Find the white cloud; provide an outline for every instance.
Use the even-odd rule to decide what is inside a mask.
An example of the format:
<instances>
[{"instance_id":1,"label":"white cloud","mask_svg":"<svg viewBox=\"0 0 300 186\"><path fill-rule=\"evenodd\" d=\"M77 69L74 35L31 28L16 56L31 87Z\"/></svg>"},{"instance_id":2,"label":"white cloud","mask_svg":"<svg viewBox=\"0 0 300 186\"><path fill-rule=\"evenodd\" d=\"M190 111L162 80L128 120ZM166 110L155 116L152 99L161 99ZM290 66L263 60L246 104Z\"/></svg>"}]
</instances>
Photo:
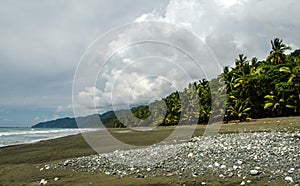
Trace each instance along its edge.
<instances>
[{"instance_id":1,"label":"white cloud","mask_svg":"<svg viewBox=\"0 0 300 186\"><path fill-rule=\"evenodd\" d=\"M56 1L43 2L27 1L22 3L11 0L2 2L0 9L0 22L2 26L0 32L0 46L1 66L0 70L1 94L0 102L2 106L15 106L50 107L60 113L69 111L71 88L71 83L76 65L82 53L92 41L105 31L130 21L140 22L149 20L166 22L180 25L197 34L201 40L209 46L222 66L233 64L239 53L244 53L250 57L256 56L263 60L270 50L270 40L279 37L296 50L300 45L299 25L300 5L298 0L275 1L269 0L171 0L167 6L159 0L155 1L134 1L128 0L120 2L115 0L109 1L78 1L74 2ZM82 87L75 96L79 99L76 105L86 109L86 113L90 113L95 101L97 107L109 108L112 101L116 104L133 104L146 103L154 97L161 97L172 91L185 87L187 82L205 76L204 72L181 52L174 48L160 45L156 43L142 43L139 45L129 46L115 55L104 68L95 85L82 83ZM133 28L124 34L118 35L110 45L109 50L98 51L100 55L104 55L140 38L171 37L175 43L183 47L197 48L197 44L188 35L181 35L175 30L151 27L147 27L142 30ZM98 72L100 66L94 63L93 69L87 72L91 74ZM199 62L207 67L208 74L214 70L209 63ZM84 76L82 80L89 80L96 77ZM162 57L161 59L155 58L141 59L150 56ZM159 31L154 35L153 29ZM127 11L134 6L137 8ZM170 61L162 60L167 57Z\"/></svg>"},{"instance_id":2,"label":"white cloud","mask_svg":"<svg viewBox=\"0 0 300 186\"><path fill-rule=\"evenodd\" d=\"M255 56L263 59L270 50L270 40L279 37L283 38L286 43L290 43L294 46L299 46L300 37L298 33L299 31L299 20L298 22L300 3L296 0L279 1L267 0L214 0L210 1L200 0L188 0L184 1L176 0L171 0L164 15L160 15L152 13L144 14L135 20L160 20L185 26L198 34L212 50L222 65L229 65L233 63L236 56L240 53L244 53L250 57Z\"/></svg>"},{"instance_id":3,"label":"white cloud","mask_svg":"<svg viewBox=\"0 0 300 186\"><path fill-rule=\"evenodd\" d=\"M60 118L60 116L56 114L51 115L53 116L48 117L44 115L38 116L36 116L33 120L34 123L39 123L48 121L55 120L59 118Z\"/></svg>"},{"instance_id":4,"label":"white cloud","mask_svg":"<svg viewBox=\"0 0 300 186\"><path fill-rule=\"evenodd\" d=\"M59 113L69 111L72 109L72 105L70 104L66 106L59 105L58 107L57 105L56 112L58 112Z\"/></svg>"},{"instance_id":5,"label":"white cloud","mask_svg":"<svg viewBox=\"0 0 300 186\"><path fill-rule=\"evenodd\" d=\"M202 57L200 63L202 70L198 67L184 54L173 46L169 46L152 42L143 42L136 45L127 45L133 42L148 39L160 39L164 42L173 42L185 50L206 48L200 43L195 42L191 34L180 34L181 30L171 27L158 26L154 24L143 27L133 26L111 39L105 54L100 54L108 56L116 52L107 63L99 77L95 87L90 86L78 94L80 98L89 104L81 103L87 107L94 103L92 92L95 93L96 107L110 108L111 104L122 105L140 104L145 103L155 97L162 97L175 90L180 90L193 80L205 78L205 75L218 74L219 70L209 57ZM292 47L299 46L300 36L298 35L299 27L297 17L300 4L296 0L278 1L264 0L214 0L210 1L202 0L171 0L163 14L155 11L143 14L135 19L134 22L153 21L166 22L182 26L197 35L211 49L218 61L223 66L233 64L236 57L242 52L250 57L256 56L262 59L267 55L270 49L270 40L276 37L282 37L286 43L291 43Z\"/></svg>"}]
</instances>

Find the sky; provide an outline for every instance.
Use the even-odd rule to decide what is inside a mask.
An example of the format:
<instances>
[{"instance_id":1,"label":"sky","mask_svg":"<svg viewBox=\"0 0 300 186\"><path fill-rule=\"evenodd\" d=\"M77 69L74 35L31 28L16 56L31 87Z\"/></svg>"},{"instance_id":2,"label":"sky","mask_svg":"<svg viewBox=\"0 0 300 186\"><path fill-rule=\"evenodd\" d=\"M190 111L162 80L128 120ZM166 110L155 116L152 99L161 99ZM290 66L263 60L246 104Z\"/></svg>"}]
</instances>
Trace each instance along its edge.
<instances>
[{"instance_id":1,"label":"sky","mask_svg":"<svg viewBox=\"0 0 300 186\"><path fill-rule=\"evenodd\" d=\"M146 104L165 96L170 92L184 88L188 82L214 74L210 70L214 67L216 73L224 66L232 66L237 55L243 52L248 58L257 57L264 60L271 48L270 41L276 37L282 38L287 45L291 46L294 50L300 48L300 32L299 16L300 2L296 0L185 0L125 0L121 1L113 0L66 1L62 0L43 1L33 0L24 1L10 0L1 0L0 12L0 127L24 126L28 127L39 122L65 117L71 117L90 114L96 111L101 113L111 109L123 108L122 106ZM193 61L182 49L192 51L194 47L203 49L200 54L208 53L207 57L200 60L201 68L197 67ZM163 43L145 42L135 45L127 45L146 38L166 39L181 47L177 48ZM90 78L88 83L81 82L82 77ZM115 54L105 61L100 61L109 54ZM210 59L211 63L204 63L204 59ZM145 26L142 22L153 23Z\"/></svg>"}]
</instances>

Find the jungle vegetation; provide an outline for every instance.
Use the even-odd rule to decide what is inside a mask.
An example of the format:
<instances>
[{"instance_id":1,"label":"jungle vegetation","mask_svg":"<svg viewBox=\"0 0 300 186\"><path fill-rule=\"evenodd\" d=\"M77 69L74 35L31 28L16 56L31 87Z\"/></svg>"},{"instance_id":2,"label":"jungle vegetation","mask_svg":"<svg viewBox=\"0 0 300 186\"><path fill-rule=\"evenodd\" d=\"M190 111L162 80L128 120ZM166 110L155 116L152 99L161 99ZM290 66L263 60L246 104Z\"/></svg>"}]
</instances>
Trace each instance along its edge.
<instances>
[{"instance_id":1,"label":"jungle vegetation","mask_svg":"<svg viewBox=\"0 0 300 186\"><path fill-rule=\"evenodd\" d=\"M292 51L290 47L283 43L282 39L276 38L271 42L271 50L264 60L259 60L255 57L248 59L247 55L241 54L236 57L234 67L225 66L222 73L216 78L209 80L204 79L191 83L184 90L174 92L163 98L146 105L134 107L129 110L124 110L110 111L103 114L99 115L105 127L123 127L128 126L132 127L147 126L166 126L182 124L204 124L211 123L215 121L222 121L226 123L232 120L237 121L245 121L258 118L273 117L300 116L300 49ZM98 123L93 115L86 118L79 118L89 123ZM75 119L69 120L70 126L77 127ZM47 122L38 125L46 126ZM286 51L290 51L289 55Z\"/></svg>"},{"instance_id":2,"label":"jungle vegetation","mask_svg":"<svg viewBox=\"0 0 300 186\"><path fill-rule=\"evenodd\" d=\"M274 117L293 116L300 115L300 50L295 50L289 54L285 54L292 48L283 43L282 39L276 38L271 41L271 50L266 59L259 61L256 57L249 59L245 54L240 54L235 60L235 67L226 66L218 77L209 81L204 79L191 83L181 92L177 91L172 93L163 99L150 104L132 108L131 111L134 115L123 114L121 121L125 121L135 126L177 125L178 123L187 124L196 119L197 123L202 124L208 123L210 116L222 118L226 122L233 120L245 121L246 119L255 118ZM108 122L111 122L117 127L124 126L116 117ZM224 103L218 103L220 100L226 101ZM139 118L138 123L133 117ZM213 104L217 109L212 109ZM224 104L225 106L215 106Z\"/></svg>"}]
</instances>

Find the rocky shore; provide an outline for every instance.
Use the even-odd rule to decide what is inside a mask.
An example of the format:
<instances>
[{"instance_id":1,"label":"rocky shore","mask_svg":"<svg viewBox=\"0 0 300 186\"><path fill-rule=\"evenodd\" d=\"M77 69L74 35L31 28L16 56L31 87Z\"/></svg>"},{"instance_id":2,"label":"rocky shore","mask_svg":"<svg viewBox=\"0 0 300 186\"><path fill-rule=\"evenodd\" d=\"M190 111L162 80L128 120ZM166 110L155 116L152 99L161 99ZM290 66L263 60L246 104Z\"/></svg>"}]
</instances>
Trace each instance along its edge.
<instances>
[{"instance_id":1,"label":"rocky shore","mask_svg":"<svg viewBox=\"0 0 300 186\"><path fill-rule=\"evenodd\" d=\"M81 172L89 172L92 174L103 173L120 177L131 176L138 178L154 177L158 176L175 177L181 179L204 180L205 175L213 175L219 177L225 181L236 177L243 178L239 185L246 185L251 184L254 180L266 179L270 181L275 180L281 180L293 185L299 185L300 181L300 132L289 133L275 132L258 132L256 133L242 133L220 134L214 136L200 137L195 137L188 141L174 141L174 144L154 145L143 148L124 151L114 151L114 152L69 159L61 161L55 164L49 164L45 165L45 169L69 169ZM200 184L210 184L204 181Z\"/></svg>"}]
</instances>

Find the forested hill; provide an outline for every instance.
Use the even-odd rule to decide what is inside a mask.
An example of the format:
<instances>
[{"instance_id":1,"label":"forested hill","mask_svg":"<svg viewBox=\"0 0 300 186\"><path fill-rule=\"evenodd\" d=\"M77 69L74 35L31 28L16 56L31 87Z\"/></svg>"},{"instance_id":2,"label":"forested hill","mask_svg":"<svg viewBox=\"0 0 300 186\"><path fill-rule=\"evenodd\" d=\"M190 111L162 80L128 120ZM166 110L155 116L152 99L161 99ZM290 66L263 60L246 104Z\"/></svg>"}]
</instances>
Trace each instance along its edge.
<instances>
[{"instance_id":1,"label":"forested hill","mask_svg":"<svg viewBox=\"0 0 300 186\"><path fill-rule=\"evenodd\" d=\"M191 107L193 117L199 118L197 123L207 123L211 114L220 118L224 118L225 123L231 120L238 120L243 121L247 118L279 117L286 116L300 116L300 50L295 50L288 54L286 52L292 50L289 46L285 45L281 39L277 38L271 41L271 51L264 60L259 60L255 57L248 59L246 55L240 54L235 60L235 66L231 68L227 66L219 76L209 81L204 79L190 84L181 92L176 91L161 100L153 102L149 105L136 107L129 110L111 111L99 116L106 127L121 127L127 123L137 126L177 125L179 121L182 123L190 123L191 117L191 111L182 108L187 106L182 104L182 98L190 98L185 102ZM64 118L53 121L41 123L33 127L57 127L61 126L76 127L75 119L69 118ZM211 104L217 105L222 104L217 101L226 99L226 108L221 108L217 110L211 110ZM85 122L87 126L95 126L93 115L81 118ZM165 115L160 117L159 113L166 107ZM212 95L216 98L212 104ZM136 117L140 119L139 122L135 122ZM151 115L151 119L144 120ZM117 112L119 120L115 117ZM150 113L149 106L152 109ZM133 115L128 114L131 111Z\"/></svg>"},{"instance_id":2,"label":"forested hill","mask_svg":"<svg viewBox=\"0 0 300 186\"><path fill-rule=\"evenodd\" d=\"M42 122L31 127L34 128L79 128L76 122L80 122L80 128L96 128L100 127L99 122L99 116L105 127L120 127L114 122L117 121L115 114L111 110L110 112L106 112L106 113L101 115L95 114L84 117L73 118L65 117L67 118L62 118L50 121Z\"/></svg>"}]
</instances>

